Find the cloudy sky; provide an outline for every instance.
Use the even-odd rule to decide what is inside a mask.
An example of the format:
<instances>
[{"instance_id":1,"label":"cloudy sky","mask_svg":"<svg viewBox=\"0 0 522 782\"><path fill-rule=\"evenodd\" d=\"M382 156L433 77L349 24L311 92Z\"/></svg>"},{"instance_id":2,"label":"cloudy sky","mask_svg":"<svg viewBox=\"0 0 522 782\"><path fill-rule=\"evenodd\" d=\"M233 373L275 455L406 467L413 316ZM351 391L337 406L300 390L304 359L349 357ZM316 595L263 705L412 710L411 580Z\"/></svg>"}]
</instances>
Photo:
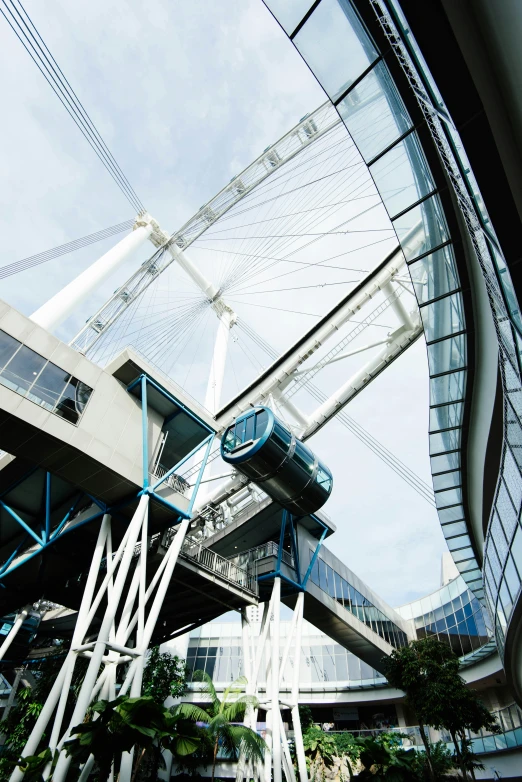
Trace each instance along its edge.
<instances>
[{"instance_id":1,"label":"cloudy sky","mask_svg":"<svg viewBox=\"0 0 522 782\"><path fill-rule=\"evenodd\" d=\"M260 153L326 99L323 92L260 0L237 0L181 2L122 0L82 2L26 0L27 11L143 203L166 231L173 232ZM2 192L0 266L134 217L134 212L73 123L4 19L0 17L0 61L3 95L3 121L0 126ZM331 546L360 577L392 604L399 604L439 587L440 557L445 547L435 511L340 425L333 423L323 429L310 443L331 467L337 483L326 510L339 528ZM429 482L428 437L428 377L424 343L420 340L349 405L349 413L420 476ZM28 315L113 244L113 238L2 281L2 297ZM142 249L56 332L67 342L102 301L150 254L150 246ZM298 310L315 303L297 291L286 294L287 309ZM275 330L288 327L288 334L311 325L310 318L297 321L285 315ZM243 309L260 333L270 329L265 318L243 303ZM206 367L200 360L201 388ZM210 261L205 269L212 278Z\"/></svg>"}]
</instances>

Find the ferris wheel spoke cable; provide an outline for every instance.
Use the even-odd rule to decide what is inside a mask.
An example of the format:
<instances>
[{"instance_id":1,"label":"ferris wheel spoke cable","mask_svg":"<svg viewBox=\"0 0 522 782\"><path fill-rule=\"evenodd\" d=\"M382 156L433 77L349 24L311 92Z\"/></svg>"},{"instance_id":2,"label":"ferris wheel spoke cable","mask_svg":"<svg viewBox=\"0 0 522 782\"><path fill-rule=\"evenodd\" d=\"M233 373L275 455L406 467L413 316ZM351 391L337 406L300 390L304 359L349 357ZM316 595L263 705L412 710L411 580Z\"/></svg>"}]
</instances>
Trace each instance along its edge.
<instances>
[{"instance_id":1,"label":"ferris wheel spoke cable","mask_svg":"<svg viewBox=\"0 0 522 782\"><path fill-rule=\"evenodd\" d=\"M0 11L19 40L91 147L122 192L137 212L144 212L145 208L112 154L48 48L29 15L19 0L1 0L3 6Z\"/></svg>"},{"instance_id":2,"label":"ferris wheel spoke cable","mask_svg":"<svg viewBox=\"0 0 522 782\"><path fill-rule=\"evenodd\" d=\"M308 170L324 165L324 161L318 159L334 147L345 146L351 146L351 138L345 134L345 137L333 145L322 150L314 156L307 157L303 160L300 158L305 156L305 152L309 152L310 148L301 152L301 155L286 163L281 173L275 173L249 193L237 204L231 208L230 213L224 216L222 220L229 220L229 215L232 217L245 211L249 211L257 206L255 199L260 197L264 198L266 194L273 191L277 187L277 183L283 181L287 183L292 180L300 178L302 173L298 170L308 165ZM331 153L331 157L342 154L346 151L340 148L337 152ZM298 164L292 166L292 163L301 160ZM316 162L310 165L310 161L314 160L315 158ZM340 127L337 125L334 130ZM300 173L295 174L296 170ZM241 210L238 209L241 204Z\"/></svg>"},{"instance_id":3,"label":"ferris wheel spoke cable","mask_svg":"<svg viewBox=\"0 0 522 782\"><path fill-rule=\"evenodd\" d=\"M345 280L336 282L324 283L318 283L313 285L299 286L295 287L256 291L234 292L234 295L254 295L269 294L285 292L308 289L315 289L325 287L343 285L354 284L360 281L360 277L356 280Z\"/></svg>"},{"instance_id":4,"label":"ferris wheel spoke cable","mask_svg":"<svg viewBox=\"0 0 522 782\"><path fill-rule=\"evenodd\" d=\"M355 169L360 169L364 165L361 160L353 164L345 165L332 171L325 170L326 161L321 161L322 176L314 179L310 179L309 175L309 168L303 171L296 177L291 177L283 180L279 186L280 191L278 194L259 202L252 202L252 198L247 196L230 209L228 213L219 220L220 223L232 220L244 214L260 208L268 204L272 204L282 198L295 194L301 194L313 185L320 183L324 183L336 176ZM283 189L292 179L304 180L290 190ZM257 189L254 190L252 195L257 193ZM332 168L335 161L328 161L332 163ZM270 188L273 190L278 188Z\"/></svg>"},{"instance_id":5,"label":"ferris wheel spoke cable","mask_svg":"<svg viewBox=\"0 0 522 782\"><path fill-rule=\"evenodd\" d=\"M396 457L384 446L365 429L350 416L341 410L336 416L346 428L348 428L356 437L368 447L400 477L404 479L416 492L433 506L435 506L435 500L431 487L418 476L400 460ZM327 398L326 394L322 393L318 388L310 384L307 388L318 402L324 402Z\"/></svg>"},{"instance_id":6,"label":"ferris wheel spoke cable","mask_svg":"<svg viewBox=\"0 0 522 782\"><path fill-rule=\"evenodd\" d=\"M240 203L243 207L245 202L247 203L261 191L266 188L274 182L281 179L285 176L284 174L276 178L272 177L249 194ZM351 138L341 126L335 126L346 134L343 140L345 142L349 142L351 151L353 151L353 158L358 157L358 153L351 139ZM251 206L235 212L236 215L255 208L260 205L255 203ZM234 211L238 205L230 210L229 214L221 219L226 220L231 219L235 216ZM347 167L348 168L363 166L365 166L363 159L359 159L356 163ZM324 176L318 179L313 180L308 184L313 184L325 178ZM346 170L346 167L331 173L327 176L332 176L342 170ZM389 166L397 161L396 158L384 167L383 171ZM366 137L371 138L382 133L380 130L378 134L372 134ZM305 165L307 161L306 161L300 165ZM337 154L341 154L342 150Z\"/></svg>"},{"instance_id":7,"label":"ferris wheel spoke cable","mask_svg":"<svg viewBox=\"0 0 522 782\"><path fill-rule=\"evenodd\" d=\"M324 161L318 160L310 165L310 146L301 151L297 157L289 161L276 171L268 178L254 189L245 195L243 199L231 208L230 214L237 214L243 211L247 211L260 205L255 199L261 198L265 198L267 194L295 180L303 179L303 172L299 170L297 174L293 173L307 165L307 172L312 169L324 166ZM346 144L347 140L351 142L350 138L347 136L340 141L347 147L353 147L353 144ZM347 150L341 149L336 153L332 153L331 158L338 154L343 154ZM329 149L325 148L318 154L322 155ZM301 162L297 165L293 165L297 161ZM227 219L226 215L223 219ZM314 143L321 143L320 141Z\"/></svg>"},{"instance_id":8,"label":"ferris wheel spoke cable","mask_svg":"<svg viewBox=\"0 0 522 782\"><path fill-rule=\"evenodd\" d=\"M321 237L316 238L305 244L305 245L290 251L289 251L285 257L296 253L305 248L310 244L318 240L318 238L323 238ZM351 221L349 220L343 222L336 226L336 228L342 227L345 223ZM362 183L362 185L358 185L355 191L356 192L361 186L366 187L366 183ZM251 270L249 276L253 276L253 272ZM363 210L362 214L369 210ZM374 208L376 207L372 207L370 208ZM236 278L237 280L237 276L236 274ZM378 203L377 205L374 206L378 206ZM353 190L352 193L353 195ZM279 250L281 249L280 247Z\"/></svg>"},{"instance_id":9,"label":"ferris wheel spoke cable","mask_svg":"<svg viewBox=\"0 0 522 782\"><path fill-rule=\"evenodd\" d=\"M267 217L270 212L281 208L281 201L284 200L286 211L290 208L303 208L312 203L313 199L317 197L318 189L309 186L318 182L314 180L311 180L307 170L301 173L300 179L307 179L301 185L290 190L285 189L285 182L281 187L280 192L272 198L258 204L255 207L258 213L262 214L261 207L266 207L269 203ZM346 173L350 167L344 167L339 170L331 172L329 170L333 165L330 160L330 167L327 160L323 166L323 181L320 192L322 202L324 202L329 194L335 192L335 188L352 177L354 172ZM341 180L331 179L324 181L327 177L337 176L341 174ZM216 232L210 228L206 233L207 236L213 236ZM242 210L239 215L231 215L234 216L241 216L245 210Z\"/></svg>"},{"instance_id":10,"label":"ferris wheel spoke cable","mask_svg":"<svg viewBox=\"0 0 522 782\"><path fill-rule=\"evenodd\" d=\"M143 320L136 323L135 313L125 313L126 318L119 321L120 329L114 336L112 331L107 331L107 338L96 343L97 349L91 355L99 360L108 354L131 344L138 349L150 336L152 340L152 344L164 335L159 330L163 323L170 322L172 330L178 324L183 324L184 320L194 310L194 302L184 304L174 310L169 309L163 317L152 321ZM176 316L173 318L173 311Z\"/></svg>"},{"instance_id":11,"label":"ferris wheel spoke cable","mask_svg":"<svg viewBox=\"0 0 522 782\"><path fill-rule=\"evenodd\" d=\"M404 480L418 493L432 505L436 505L431 487L395 456L363 427L344 411L340 411L336 416L343 424L347 428L366 445L400 477ZM278 355L276 351L248 325L243 319L238 320L238 326L246 331L252 340L267 353L272 360L276 359ZM307 383L307 389L316 401L322 403L327 400L327 395L312 383Z\"/></svg>"},{"instance_id":12,"label":"ferris wheel spoke cable","mask_svg":"<svg viewBox=\"0 0 522 782\"><path fill-rule=\"evenodd\" d=\"M244 287L236 288L236 292L242 292L251 288L255 285L264 284L288 275L297 273L304 270L302 267L301 269L293 269L282 273L273 277L259 281L253 284L249 284ZM376 241L367 243L363 245L340 254L331 257L323 260L328 260L355 252L389 240L395 237L387 237ZM245 274L240 281L241 285L261 274L273 267L276 263L264 264L254 273L250 274ZM321 261L317 262L300 262L309 268L319 265L323 265ZM279 261L286 261L289 259L285 256ZM306 248L312 242L305 244ZM343 269L347 271L348 269Z\"/></svg>"},{"instance_id":13,"label":"ferris wheel spoke cable","mask_svg":"<svg viewBox=\"0 0 522 782\"><path fill-rule=\"evenodd\" d=\"M351 203L356 200L366 199L372 197L378 197L378 193L376 193L356 198L351 198L332 203L323 204L312 207L308 209L304 209L294 213L279 215L249 223L243 224L239 227L244 228L259 225L290 217L296 216L312 212L322 209L328 209L332 207L346 205ZM226 228L215 231L210 234L206 232L205 236L215 236L216 234L223 233L235 230L235 227L226 227ZM220 220L218 224L222 224Z\"/></svg>"},{"instance_id":14,"label":"ferris wheel spoke cable","mask_svg":"<svg viewBox=\"0 0 522 782\"><path fill-rule=\"evenodd\" d=\"M202 308L195 309L189 316L188 315L180 325L178 320L169 324L165 327L154 349L148 348L148 353L153 361L160 362L164 356L172 352L183 343L183 338L187 335L191 335L191 330L197 319ZM174 333L174 338L171 337Z\"/></svg>"},{"instance_id":15,"label":"ferris wheel spoke cable","mask_svg":"<svg viewBox=\"0 0 522 782\"><path fill-rule=\"evenodd\" d=\"M253 263L249 260L243 260L237 265L235 270L223 283L223 290L228 290L238 283L242 283L258 275L272 264L266 264L259 260ZM292 235L292 239L301 239L307 236L314 236L315 240L329 236L335 235L336 229L350 221L350 219L340 224L333 229L326 231L314 233L304 232ZM264 252L276 252L280 253L289 242L280 241L270 244L266 243L254 249ZM300 251L309 245L310 241L292 250L288 250L287 255L293 254ZM276 239L287 238L285 237L273 237Z\"/></svg>"},{"instance_id":16,"label":"ferris wheel spoke cable","mask_svg":"<svg viewBox=\"0 0 522 782\"><path fill-rule=\"evenodd\" d=\"M274 199L268 211L273 211L274 204L284 211L291 209L303 208L313 204L313 198L317 198L317 189L302 191L298 188L293 188L290 192L290 201L288 197L289 193L285 189L285 183L283 183L282 190L277 196L281 198L285 195L287 196L285 206L280 208ZM272 251L280 251L284 245L296 241L292 239L279 239L265 240L260 246L259 241L255 242L255 248L258 253L261 249L265 252ZM328 198L332 199L336 190L343 186L343 195L346 195L346 188L347 182L340 182L330 181L321 186L320 197L324 200ZM306 222L299 217L290 217L286 222L286 230L289 230L289 226L303 228ZM235 268L226 280L228 284L239 276L242 271L242 264L235 264ZM326 175L334 164L332 161L326 161L322 171ZM355 177L356 171L349 174L343 174L343 179ZM317 225L320 218L315 221L308 221L308 225ZM306 171L301 174L301 179L310 177ZM270 233L270 229L265 229L264 237ZM236 250L246 249L242 242L242 246ZM280 226L280 230L285 230L285 226ZM250 244L254 249L254 244L250 240Z\"/></svg>"}]
</instances>

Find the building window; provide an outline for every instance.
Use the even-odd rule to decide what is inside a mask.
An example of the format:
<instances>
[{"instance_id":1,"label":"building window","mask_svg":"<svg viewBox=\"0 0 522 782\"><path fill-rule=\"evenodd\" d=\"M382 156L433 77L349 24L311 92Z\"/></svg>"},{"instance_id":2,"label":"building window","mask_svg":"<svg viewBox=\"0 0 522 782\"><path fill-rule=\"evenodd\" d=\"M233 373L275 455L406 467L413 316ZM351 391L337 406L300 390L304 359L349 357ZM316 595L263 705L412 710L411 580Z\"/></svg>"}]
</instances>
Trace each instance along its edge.
<instances>
[{"instance_id":1,"label":"building window","mask_svg":"<svg viewBox=\"0 0 522 782\"><path fill-rule=\"evenodd\" d=\"M5 332L0 330L0 384L72 423L77 424L92 393L93 389L18 341Z\"/></svg>"}]
</instances>

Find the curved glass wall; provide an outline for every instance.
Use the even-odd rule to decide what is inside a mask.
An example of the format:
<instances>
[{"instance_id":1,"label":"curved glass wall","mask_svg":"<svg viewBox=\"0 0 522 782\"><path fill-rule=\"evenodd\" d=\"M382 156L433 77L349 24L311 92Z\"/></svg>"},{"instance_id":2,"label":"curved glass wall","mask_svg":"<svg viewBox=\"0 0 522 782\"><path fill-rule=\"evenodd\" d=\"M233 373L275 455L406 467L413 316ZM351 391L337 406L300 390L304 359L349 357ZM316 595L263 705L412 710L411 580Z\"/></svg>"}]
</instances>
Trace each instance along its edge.
<instances>
[{"instance_id":1,"label":"curved glass wall","mask_svg":"<svg viewBox=\"0 0 522 782\"><path fill-rule=\"evenodd\" d=\"M332 688L338 687L342 689L382 686L386 685L385 677L304 620L301 650L300 667L300 688L305 689L326 683ZM187 654L187 665L191 671L200 669L206 671L216 684L228 685L243 673L242 656L241 624L213 622L191 633ZM294 661L294 651L292 647L283 675L283 688L291 688L292 684ZM291 629L291 622L281 621L280 628L282 643ZM262 659L260 671L265 671L265 661Z\"/></svg>"},{"instance_id":2,"label":"curved glass wall","mask_svg":"<svg viewBox=\"0 0 522 782\"><path fill-rule=\"evenodd\" d=\"M435 141L444 152L445 164L470 231L470 235L482 268L498 338L500 367L504 402L504 435L499 479L492 513L489 520L485 549L483 574L488 605L495 620L495 634L499 650L503 653L505 635L514 607L520 598L522 571L522 537L520 532L522 509L522 391L521 374L522 322L519 305L507 266L459 136L413 37L398 3L392 0L389 5L390 17L380 17L381 24L395 35L403 62L407 61L410 74L417 80L417 94L423 93L423 107L432 106L430 128Z\"/></svg>"},{"instance_id":3,"label":"curved glass wall","mask_svg":"<svg viewBox=\"0 0 522 782\"><path fill-rule=\"evenodd\" d=\"M460 281L455 262L451 238L436 187L421 148L420 140L381 54L367 32L350 0L322 0L311 13L302 16L289 36L333 102L366 163L389 215L404 253L418 301L426 337L430 378L430 454L437 510L448 545L458 569L478 597L483 598L483 587L480 567L476 559L466 525L461 474L462 421L467 382L467 339ZM265 0L277 19L283 13L281 0Z\"/></svg>"},{"instance_id":4,"label":"curved glass wall","mask_svg":"<svg viewBox=\"0 0 522 782\"><path fill-rule=\"evenodd\" d=\"M489 644L493 634L489 617L478 600L468 588L462 577L458 577L430 595L395 609L404 619L413 620L418 638L435 637L452 647L453 651L460 657L464 657Z\"/></svg>"}]
</instances>

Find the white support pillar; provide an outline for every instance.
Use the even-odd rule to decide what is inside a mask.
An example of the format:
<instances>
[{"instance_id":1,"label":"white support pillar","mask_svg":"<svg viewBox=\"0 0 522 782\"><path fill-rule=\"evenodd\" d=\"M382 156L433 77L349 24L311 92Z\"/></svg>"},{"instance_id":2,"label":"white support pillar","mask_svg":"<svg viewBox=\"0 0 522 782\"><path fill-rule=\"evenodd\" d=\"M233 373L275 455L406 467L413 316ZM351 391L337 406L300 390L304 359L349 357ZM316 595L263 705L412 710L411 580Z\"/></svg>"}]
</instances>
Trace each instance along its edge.
<instances>
[{"instance_id":1,"label":"white support pillar","mask_svg":"<svg viewBox=\"0 0 522 782\"><path fill-rule=\"evenodd\" d=\"M136 223L133 231L68 284L31 315L33 321L47 330L52 331L74 312L78 305L86 298L113 272L124 263L128 256L148 239L154 229L154 223L149 216L145 216Z\"/></svg>"},{"instance_id":2,"label":"white support pillar","mask_svg":"<svg viewBox=\"0 0 522 782\"><path fill-rule=\"evenodd\" d=\"M405 346L418 337L421 332L421 325L412 323L412 330L403 325L389 334L385 346L379 351L360 369L355 373L336 391L309 416L309 424L302 436L305 440L313 434L355 395L395 357L403 350Z\"/></svg>"},{"instance_id":3,"label":"white support pillar","mask_svg":"<svg viewBox=\"0 0 522 782\"><path fill-rule=\"evenodd\" d=\"M273 595L273 614L271 646L271 693L272 715L272 773L273 782L282 782L281 747L281 726L279 696L279 681L280 661L279 657L280 647L280 610L281 578L274 578Z\"/></svg>"},{"instance_id":4,"label":"white support pillar","mask_svg":"<svg viewBox=\"0 0 522 782\"><path fill-rule=\"evenodd\" d=\"M170 244L168 249L171 255L180 266L191 278L196 285L209 300L213 301L217 299L219 295L219 291L200 271L183 250L178 247L174 244Z\"/></svg>"},{"instance_id":5,"label":"white support pillar","mask_svg":"<svg viewBox=\"0 0 522 782\"><path fill-rule=\"evenodd\" d=\"M210 372L204 403L205 408L214 414L219 410L227 357L230 330L236 321L236 317L232 310L225 305L219 319Z\"/></svg>"},{"instance_id":6,"label":"white support pillar","mask_svg":"<svg viewBox=\"0 0 522 782\"><path fill-rule=\"evenodd\" d=\"M300 670L301 646L303 617L304 601L304 592L300 592L297 598L296 604L294 612L297 616L294 649L294 663L292 689L292 719L294 730L294 737L299 777L299 782L308 782L308 778L301 725L299 711L299 692Z\"/></svg>"},{"instance_id":7,"label":"white support pillar","mask_svg":"<svg viewBox=\"0 0 522 782\"><path fill-rule=\"evenodd\" d=\"M0 648L0 660L4 660L7 651L17 635L30 610L31 606L25 606L18 614L13 625Z\"/></svg>"},{"instance_id":8,"label":"white support pillar","mask_svg":"<svg viewBox=\"0 0 522 782\"><path fill-rule=\"evenodd\" d=\"M384 293L390 300L392 309L395 313L402 325L404 325L407 329L412 330L414 326L413 322L403 303L400 299L395 287L389 280L383 287L382 289Z\"/></svg>"}]
</instances>

